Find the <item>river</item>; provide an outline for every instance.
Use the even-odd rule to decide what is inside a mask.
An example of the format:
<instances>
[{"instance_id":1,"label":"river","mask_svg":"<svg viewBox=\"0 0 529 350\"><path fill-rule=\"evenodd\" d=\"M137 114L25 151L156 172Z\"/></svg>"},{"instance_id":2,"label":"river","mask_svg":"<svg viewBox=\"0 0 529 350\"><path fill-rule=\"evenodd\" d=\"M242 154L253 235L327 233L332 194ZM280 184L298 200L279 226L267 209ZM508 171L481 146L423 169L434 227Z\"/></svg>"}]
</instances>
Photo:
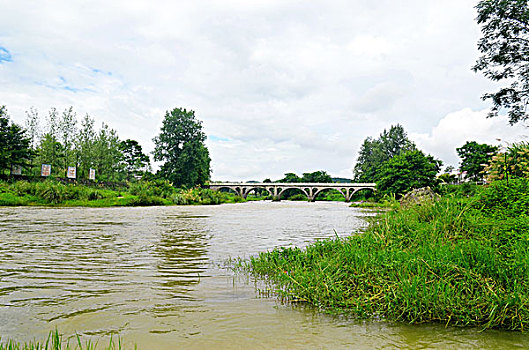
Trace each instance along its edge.
<instances>
[{"instance_id":1,"label":"river","mask_svg":"<svg viewBox=\"0 0 529 350\"><path fill-rule=\"evenodd\" d=\"M45 338L50 330L57 328L63 334L106 339L111 333L120 335L127 349L137 344L139 349L271 349L315 349L468 348L529 348L529 336L519 333L443 327L439 325L412 326L381 321L356 320L345 316L331 316L308 307L284 304L259 292L264 286L244 275L238 275L225 267L229 258L246 257L280 246L303 246L317 239L349 235L366 226L366 218L374 213L348 207L346 203L320 202L248 202L250 203L210 206L110 208L0 208L0 334L3 340L9 338L25 341Z\"/></svg>"}]
</instances>

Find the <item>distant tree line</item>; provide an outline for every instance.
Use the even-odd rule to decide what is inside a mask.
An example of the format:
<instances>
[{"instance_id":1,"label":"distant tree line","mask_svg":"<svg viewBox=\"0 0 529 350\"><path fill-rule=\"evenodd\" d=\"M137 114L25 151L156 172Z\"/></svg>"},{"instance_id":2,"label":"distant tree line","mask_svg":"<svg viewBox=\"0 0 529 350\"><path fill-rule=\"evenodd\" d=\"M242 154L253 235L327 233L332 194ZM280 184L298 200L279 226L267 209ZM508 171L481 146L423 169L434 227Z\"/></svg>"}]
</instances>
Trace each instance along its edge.
<instances>
[{"instance_id":1,"label":"distant tree line","mask_svg":"<svg viewBox=\"0 0 529 350\"><path fill-rule=\"evenodd\" d=\"M204 143L206 137L202 130L201 122L196 119L193 111L177 108L166 113L160 134L154 138L155 146L154 159L163 162L159 171L153 175L149 156L143 152L142 146L134 139L121 140L116 131L103 122L98 130L93 118L86 113L79 124L76 112L70 107L61 112L52 107L43 118L35 108L30 108L26 113L26 118L24 127L12 122L5 106L0 106L0 174L11 174L17 168L22 168L22 175L40 176L42 164L51 165L51 177L66 177L69 167L76 167L76 178L88 179L90 170L94 168L96 180L117 181L129 180L147 175L169 180L178 187L192 187L204 184L210 178L210 162L209 153Z\"/></svg>"}]
</instances>

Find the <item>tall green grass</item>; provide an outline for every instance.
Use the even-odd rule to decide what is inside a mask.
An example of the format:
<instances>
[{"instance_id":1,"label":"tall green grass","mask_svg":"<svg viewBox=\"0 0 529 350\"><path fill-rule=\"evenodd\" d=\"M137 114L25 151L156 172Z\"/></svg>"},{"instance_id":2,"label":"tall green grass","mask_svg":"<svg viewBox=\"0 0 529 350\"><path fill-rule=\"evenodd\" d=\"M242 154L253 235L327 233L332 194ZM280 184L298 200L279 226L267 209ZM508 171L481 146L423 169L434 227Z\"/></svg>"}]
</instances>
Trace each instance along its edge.
<instances>
[{"instance_id":1,"label":"tall green grass","mask_svg":"<svg viewBox=\"0 0 529 350\"><path fill-rule=\"evenodd\" d=\"M321 308L351 312L359 317L387 319L412 323L439 322L444 324L522 330L527 328L529 321L529 184L526 179L508 183L496 183L473 197L449 195L436 202L392 211L377 219L365 232L343 239L317 241L305 249L279 248L250 259L247 266L252 273L273 283L279 295L288 300L305 301Z\"/></svg>"},{"instance_id":2,"label":"tall green grass","mask_svg":"<svg viewBox=\"0 0 529 350\"><path fill-rule=\"evenodd\" d=\"M0 350L94 350L98 349L109 350L121 350L122 348L121 339L118 337L116 342L111 335L108 344L99 345L99 341L93 342L92 340L82 341L80 336L64 339L57 330L50 332L46 340L42 342L35 341L31 342L22 343L11 340L4 342L0 342Z\"/></svg>"},{"instance_id":3,"label":"tall green grass","mask_svg":"<svg viewBox=\"0 0 529 350\"><path fill-rule=\"evenodd\" d=\"M141 181L130 183L129 188L124 188L119 191L97 187L97 188L79 184L66 184L53 180L48 180L40 182L18 181L14 182L0 182L0 206L40 205L63 206L80 206L95 207L173 205L188 205L232 203L245 201L231 193L224 193L201 188L183 189L174 188L167 180Z\"/></svg>"}]
</instances>

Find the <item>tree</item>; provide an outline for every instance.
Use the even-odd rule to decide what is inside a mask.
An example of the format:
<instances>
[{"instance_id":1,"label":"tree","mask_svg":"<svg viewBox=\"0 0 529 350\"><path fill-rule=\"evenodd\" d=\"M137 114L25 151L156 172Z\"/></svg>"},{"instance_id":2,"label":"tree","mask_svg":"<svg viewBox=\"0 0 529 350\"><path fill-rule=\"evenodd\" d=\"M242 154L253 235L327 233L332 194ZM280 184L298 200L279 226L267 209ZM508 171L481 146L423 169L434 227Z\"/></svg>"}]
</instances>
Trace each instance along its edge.
<instances>
[{"instance_id":1,"label":"tree","mask_svg":"<svg viewBox=\"0 0 529 350\"><path fill-rule=\"evenodd\" d=\"M0 106L0 173L16 165L23 166L27 165L33 155L30 145L31 141L25 134L25 130L16 124L11 122L5 106Z\"/></svg>"},{"instance_id":2,"label":"tree","mask_svg":"<svg viewBox=\"0 0 529 350\"><path fill-rule=\"evenodd\" d=\"M141 175L147 171L150 171L150 160L149 156L143 153L142 146L135 140L128 139L120 142L119 148L122 154L123 167L128 179L130 179L134 176Z\"/></svg>"},{"instance_id":3,"label":"tree","mask_svg":"<svg viewBox=\"0 0 529 350\"><path fill-rule=\"evenodd\" d=\"M302 180L299 176L294 173L285 173L285 174L284 178L277 181L277 182L282 183L298 183L302 182Z\"/></svg>"},{"instance_id":4,"label":"tree","mask_svg":"<svg viewBox=\"0 0 529 350\"><path fill-rule=\"evenodd\" d=\"M380 134L378 139L366 138L362 144L356 164L354 168L354 175L355 181L362 182L376 182L381 166L388 160L404 151L416 150L415 144L407 138L407 135L402 126L398 124L392 127L387 131L385 130Z\"/></svg>"},{"instance_id":5,"label":"tree","mask_svg":"<svg viewBox=\"0 0 529 350\"><path fill-rule=\"evenodd\" d=\"M509 178L518 177L522 177L529 178L529 143L521 141L508 146L507 148L498 153L493 156L489 164L484 169L487 181L491 181L505 179L508 181Z\"/></svg>"},{"instance_id":6,"label":"tree","mask_svg":"<svg viewBox=\"0 0 529 350\"><path fill-rule=\"evenodd\" d=\"M89 174L89 169L94 167L95 153L95 146L96 132L94 127L95 121L87 113L81 122L81 127L74 142L75 144L75 155L77 167L77 173L78 177L87 178Z\"/></svg>"},{"instance_id":7,"label":"tree","mask_svg":"<svg viewBox=\"0 0 529 350\"><path fill-rule=\"evenodd\" d=\"M177 186L181 186L192 187L198 185L202 185L209 180L210 174L210 161L209 152L204 143L206 138L205 134L202 130L202 123L196 119L194 111L180 108L175 108L171 111L167 111L164 118L160 134L153 139L155 144L154 157L154 161L164 161L159 172L161 176L171 181Z\"/></svg>"},{"instance_id":8,"label":"tree","mask_svg":"<svg viewBox=\"0 0 529 350\"><path fill-rule=\"evenodd\" d=\"M489 117L497 116L500 110L504 108L508 110L510 125L529 118L526 109L529 102L529 2L525 0L481 0L476 7L478 12L477 23L481 25L482 38L478 41L478 48L483 55L479 58L472 69L476 72L481 71L488 78L493 81L505 81L510 84L496 92L483 95L483 100L492 99L493 105Z\"/></svg>"},{"instance_id":9,"label":"tree","mask_svg":"<svg viewBox=\"0 0 529 350\"><path fill-rule=\"evenodd\" d=\"M312 183L332 183L333 181L332 177L324 171L314 171L316 172L308 173L303 173L303 175L301 179L301 182Z\"/></svg>"},{"instance_id":10,"label":"tree","mask_svg":"<svg viewBox=\"0 0 529 350\"><path fill-rule=\"evenodd\" d=\"M384 163L380 170L379 179L377 183L377 190L381 193L392 193L398 195L404 194L410 190L416 188L420 188L428 186L435 186L437 183L436 176L440 169L442 164L441 160L436 160L430 155L425 155L421 150L413 150L400 153Z\"/></svg>"},{"instance_id":11,"label":"tree","mask_svg":"<svg viewBox=\"0 0 529 350\"><path fill-rule=\"evenodd\" d=\"M64 157L64 162L63 166L65 173L68 166L75 166L75 154L73 148L74 140L76 136L77 130L76 126L77 122L76 114L73 110L73 107L68 107L70 108L64 110L60 119L58 123L59 138L61 142L63 147Z\"/></svg>"},{"instance_id":12,"label":"tree","mask_svg":"<svg viewBox=\"0 0 529 350\"><path fill-rule=\"evenodd\" d=\"M456 148L456 150L461 160L460 170L466 172L469 179L475 181L479 181L483 179L485 166L490 163L493 155L498 151L498 147L486 144L479 144L474 141L467 141L462 147Z\"/></svg>"},{"instance_id":13,"label":"tree","mask_svg":"<svg viewBox=\"0 0 529 350\"><path fill-rule=\"evenodd\" d=\"M96 171L96 176L100 179L114 181L120 178L122 172L120 168L122 161L122 154L119 147L120 145L120 141L116 131L114 129L110 129L108 125L102 122L102 126L95 138L92 146L93 158L92 164Z\"/></svg>"}]
</instances>

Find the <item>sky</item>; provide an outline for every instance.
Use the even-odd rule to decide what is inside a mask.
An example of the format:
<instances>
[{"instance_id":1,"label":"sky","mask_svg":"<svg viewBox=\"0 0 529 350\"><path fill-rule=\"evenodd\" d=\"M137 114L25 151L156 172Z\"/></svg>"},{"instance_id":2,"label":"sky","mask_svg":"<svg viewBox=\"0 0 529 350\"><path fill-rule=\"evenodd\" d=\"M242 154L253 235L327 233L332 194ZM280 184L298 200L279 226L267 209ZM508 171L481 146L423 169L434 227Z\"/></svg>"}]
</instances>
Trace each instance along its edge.
<instances>
[{"instance_id":1,"label":"sky","mask_svg":"<svg viewBox=\"0 0 529 350\"><path fill-rule=\"evenodd\" d=\"M324 0L228 0L164 1L34 0L22 1L0 0L0 105L5 105L13 121L23 125L29 107L34 107L43 119L52 106L60 110L73 106L80 120L86 114L116 130L121 139L136 139L148 153L155 149L152 140L159 132L165 112L176 107L191 109L203 124L212 161L212 180L237 181L279 179L287 172L301 173L324 170L333 176L350 178L360 146L366 137L376 137L392 125L401 124L420 149L442 160L445 165L459 165L456 149L468 141L502 145L528 139L529 129L523 124L509 125L505 117L486 119L491 102L480 100L483 93L495 91L498 86L470 70L479 54L477 45L481 30L475 21L477 0Z\"/></svg>"}]
</instances>

